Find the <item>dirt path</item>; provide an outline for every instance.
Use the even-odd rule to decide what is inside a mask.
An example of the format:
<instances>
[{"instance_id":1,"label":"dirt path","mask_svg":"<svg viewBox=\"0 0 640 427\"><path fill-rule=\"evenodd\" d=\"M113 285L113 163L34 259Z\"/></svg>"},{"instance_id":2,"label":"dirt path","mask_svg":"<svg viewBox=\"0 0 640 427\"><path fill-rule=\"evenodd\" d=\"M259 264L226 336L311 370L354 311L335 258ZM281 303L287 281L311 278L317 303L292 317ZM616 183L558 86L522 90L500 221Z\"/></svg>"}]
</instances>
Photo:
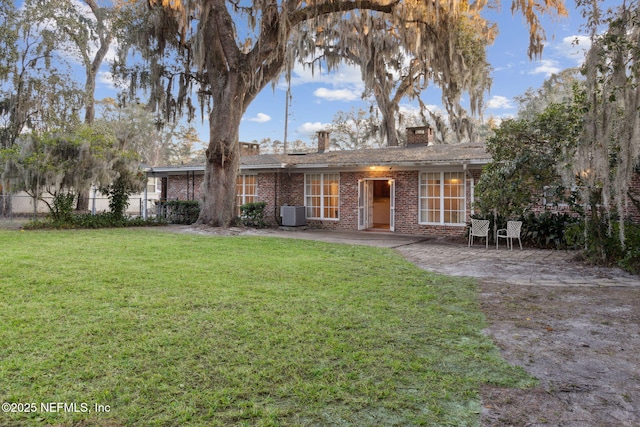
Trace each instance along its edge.
<instances>
[{"instance_id":1,"label":"dirt path","mask_svg":"<svg viewBox=\"0 0 640 427\"><path fill-rule=\"evenodd\" d=\"M489 332L509 363L521 366L540 381L539 387L529 390L507 390L496 388L483 389L484 425L493 426L640 426L640 306L639 289L630 287L596 287L574 286L551 287L506 285L482 280L480 298L481 306L490 324Z\"/></svg>"},{"instance_id":2,"label":"dirt path","mask_svg":"<svg viewBox=\"0 0 640 427\"><path fill-rule=\"evenodd\" d=\"M547 251L514 251L513 257L506 256L508 252L470 250L462 245L437 245L420 243L397 248L407 258L423 268L448 274L479 277L481 307L490 325L487 331L510 363L521 366L540 381L534 389L520 390L485 387L482 391L483 408L482 421L483 426L640 426L640 280L619 270L590 267L574 261L571 253Z\"/></svg>"}]
</instances>

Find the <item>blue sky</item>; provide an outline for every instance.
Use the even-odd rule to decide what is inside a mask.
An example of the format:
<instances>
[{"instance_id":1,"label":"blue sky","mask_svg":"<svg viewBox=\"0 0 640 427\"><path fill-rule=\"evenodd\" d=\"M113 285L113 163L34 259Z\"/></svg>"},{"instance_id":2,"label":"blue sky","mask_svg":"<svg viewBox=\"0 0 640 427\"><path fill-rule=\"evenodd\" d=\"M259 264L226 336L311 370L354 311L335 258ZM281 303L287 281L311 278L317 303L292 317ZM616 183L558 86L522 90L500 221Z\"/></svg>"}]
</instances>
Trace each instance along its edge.
<instances>
[{"instance_id":1,"label":"blue sky","mask_svg":"<svg viewBox=\"0 0 640 427\"><path fill-rule=\"evenodd\" d=\"M491 19L498 23L499 33L495 43L489 48L488 58L493 68L493 83L491 91L484 96L487 107L484 116L505 117L516 115L517 107L513 97L524 93L527 89L540 87L543 81L555 72L579 65L584 55L583 50L588 47L588 39L584 38L579 46L572 46L572 42L580 35L579 28L583 19L570 2L568 6L570 17L543 21L548 38L541 60L530 61L527 56L528 33L521 15L511 15L509 2L504 4L502 11L493 14ZM369 108L359 99L363 88L358 68L343 67L336 73L312 76L310 71L297 67L291 91L293 98L289 111L288 140L299 139L313 143L316 131L332 121L334 115L338 110L347 111L357 107ZM243 119L240 130L240 141L260 140L267 137L282 140L284 136L285 98L286 86L282 83L274 90L268 86L249 107ZM435 90L423 97L425 102L437 108L440 104L440 94ZM409 104L406 108L415 108Z\"/></svg>"},{"instance_id":2,"label":"blue sky","mask_svg":"<svg viewBox=\"0 0 640 427\"><path fill-rule=\"evenodd\" d=\"M501 118L513 116L517 113L517 104L513 97L523 94L527 89L540 87L543 81L553 73L580 65L589 46L588 39L580 32L583 19L580 13L574 7L573 0L568 0L569 17L546 19L542 22L548 38L541 58L532 61L527 57L528 33L523 19L519 14L511 15L510 2L505 2L501 11L493 12L490 19L498 24L499 33L495 42L488 50L488 58L493 68L493 83L491 91L485 95L485 118L492 117ZM315 74L298 66L294 71L291 88L292 98L289 110L288 134L287 139L291 141L299 139L311 145L315 145L315 133L331 122L336 112L369 107L360 98L363 88L359 68L344 66L329 74L324 72ZM239 137L241 141L259 141L265 138L283 140L285 128L285 99L287 86L282 82L273 89L269 84L248 108L241 124ZM423 97L424 101L436 110L440 105L440 96L438 90L429 90ZM195 124L205 145L208 141L207 121L202 125L199 120ZM96 96L107 93L109 79L105 74ZM620 0L607 0L608 4L619 4ZM405 104L404 108L411 109L416 105ZM572 43L579 38L581 42L576 46Z\"/></svg>"}]
</instances>

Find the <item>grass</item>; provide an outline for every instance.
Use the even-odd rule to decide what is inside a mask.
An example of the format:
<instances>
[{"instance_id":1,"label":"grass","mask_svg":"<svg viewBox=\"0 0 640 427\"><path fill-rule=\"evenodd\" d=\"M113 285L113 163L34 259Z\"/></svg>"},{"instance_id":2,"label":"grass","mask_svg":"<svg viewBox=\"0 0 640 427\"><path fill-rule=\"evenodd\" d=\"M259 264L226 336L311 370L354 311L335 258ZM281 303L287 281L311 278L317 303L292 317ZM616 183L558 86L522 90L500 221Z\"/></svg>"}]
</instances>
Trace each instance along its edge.
<instances>
[{"instance_id":1,"label":"grass","mask_svg":"<svg viewBox=\"0 0 640 427\"><path fill-rule=\"evenodd\" d=\"M0 426L282 426L479 425L479 386L486 383L507 386L528 386L534 381L519 368L510 367L483 333L484 319L477 304L474 281L431 274L416 268L391 250L261 237L213 237L171 234L156 230L133 229L84 231L0 231L0 402L36 404L34 413L0 413ZM62 402L65 406L46 406L51 402Z\"/></svg>"}]
</instances>

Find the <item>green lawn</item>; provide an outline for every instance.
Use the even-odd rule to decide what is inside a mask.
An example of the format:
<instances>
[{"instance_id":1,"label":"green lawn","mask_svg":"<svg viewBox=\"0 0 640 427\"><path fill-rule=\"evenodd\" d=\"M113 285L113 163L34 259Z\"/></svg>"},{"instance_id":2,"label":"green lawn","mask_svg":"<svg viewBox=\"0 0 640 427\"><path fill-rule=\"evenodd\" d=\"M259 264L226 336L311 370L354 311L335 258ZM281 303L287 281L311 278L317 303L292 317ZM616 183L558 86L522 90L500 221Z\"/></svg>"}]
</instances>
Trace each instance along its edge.
<instances>
[{"instance_id":1,"label":"green lawn","mask_svg":"<svg viewBox=\"0 0 640 427\"><path fill-rule=\"evenodd\" d=\"M116 229L91 231L0 231L0 402L13 403L8 410L36 409L30 413L0 412L0 426L296 426L479 425L479 386L484 383L512 386L530 386L534 380L501 359L493 343L481 333L485 320L478 308L474 281L426 273L386 249L259 237L215 237L172 234L154 229Z\"/></svg>"}]
</instances>

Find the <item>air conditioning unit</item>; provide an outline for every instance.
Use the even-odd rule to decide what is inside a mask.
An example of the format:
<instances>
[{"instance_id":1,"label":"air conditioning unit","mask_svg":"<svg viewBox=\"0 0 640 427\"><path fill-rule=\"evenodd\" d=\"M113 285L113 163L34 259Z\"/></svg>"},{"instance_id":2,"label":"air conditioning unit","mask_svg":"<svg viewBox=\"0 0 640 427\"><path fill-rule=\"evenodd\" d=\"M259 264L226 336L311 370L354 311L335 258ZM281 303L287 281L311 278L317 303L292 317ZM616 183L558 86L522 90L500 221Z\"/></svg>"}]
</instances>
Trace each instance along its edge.
<instances>
[{"instance_id":1,"label":"air conditioning unit","mask_svg":"<svg viewBox=\"0 0 640 427\"><path fill-rule=\"evenodd\" d=\"M305 206L281 206L282 226L302 226L306 225L306 221Z\"/></svg>"}]
</instances>

